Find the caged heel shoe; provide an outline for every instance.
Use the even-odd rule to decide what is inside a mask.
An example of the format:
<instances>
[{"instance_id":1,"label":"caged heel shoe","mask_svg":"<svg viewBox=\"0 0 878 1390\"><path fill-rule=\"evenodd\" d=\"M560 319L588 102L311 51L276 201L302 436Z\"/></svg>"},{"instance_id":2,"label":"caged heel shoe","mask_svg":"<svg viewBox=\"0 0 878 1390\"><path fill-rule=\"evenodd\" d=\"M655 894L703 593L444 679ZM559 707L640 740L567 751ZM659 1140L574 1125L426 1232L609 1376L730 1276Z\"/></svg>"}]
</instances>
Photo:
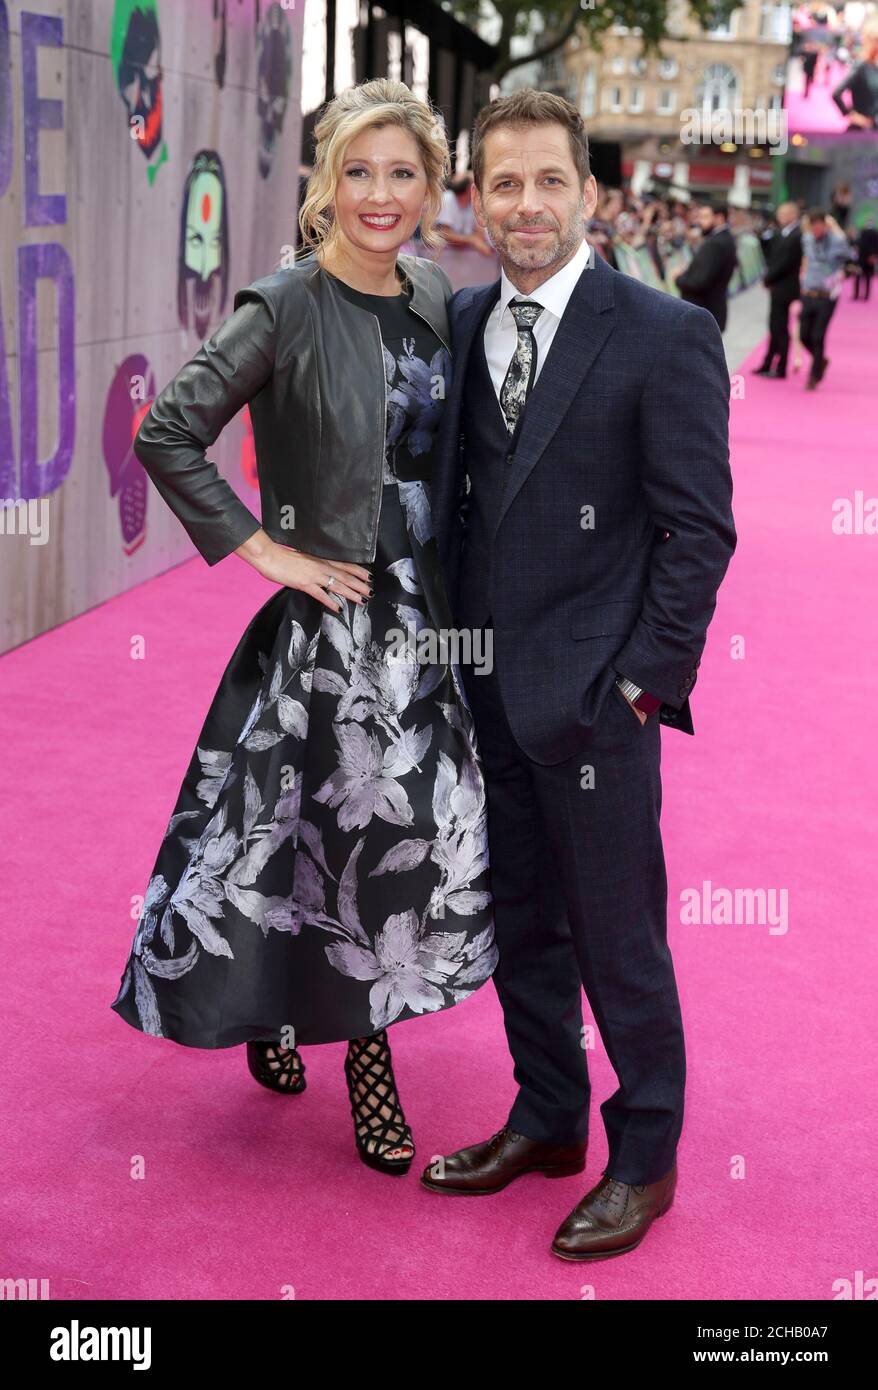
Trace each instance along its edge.
<instances>
[{"instance_id":1,"label":"caged heel shoe","mask_svg":"<svg viewBox=\"0 0 878 1390\"><path fill-rule=\"evenodd\" d=\"M247 1041L247 1059L249 1071L256 1081L269 1089L286 1094L300 1094L306 1087L304 1064L298 1050L286 1048L270 1040Z\"/></svg>"},{"instance_id":2,"label":"caged heel shoe","mask_svg":"<svg viewBox=\"0 0 878 1390\"><path fill-rule=\"evenodd\" d=\"M355 1129L356 1146L361 1159L368 1167L393 1175L403 1175L408 1172L415 1152L411 1130L407 1124L396 1093L389 1045L386 1030L370 1037L350 1040L344 1066ZM404 1151L400 1156L391 1158L387 1155L400 1150Z\"/></svg>"}]
</instances>

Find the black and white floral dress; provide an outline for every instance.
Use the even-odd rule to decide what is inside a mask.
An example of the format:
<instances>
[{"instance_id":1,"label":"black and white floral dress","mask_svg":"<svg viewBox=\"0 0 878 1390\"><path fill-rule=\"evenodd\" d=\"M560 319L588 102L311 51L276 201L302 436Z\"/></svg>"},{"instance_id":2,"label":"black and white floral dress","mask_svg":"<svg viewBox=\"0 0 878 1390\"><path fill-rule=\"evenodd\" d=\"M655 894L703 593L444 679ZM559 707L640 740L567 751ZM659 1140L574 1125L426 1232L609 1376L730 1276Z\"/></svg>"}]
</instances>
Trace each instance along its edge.
<instances>
[{"instance_id":1,"label":"black and white floral dress","mask_svg":"<svg viewBox=\"0 0 878 1390\"><path fill-rule=\"evenodd\" d=\"M159 851L113 1009L135 1028L190 1046L216 1049L268 1038L301 1045L369 1035L396 1021L447 1008L467 998L489 978L496 963L487 851L485 788L472 720L451 648L446 662L418 660L428 646L415 634L453 628L432 534L428 471L449 365L445 348L428 324L407 311L409 296L366 296L339 282L343 294L378 317L384 344L387 402L386 454L372 597L361 606L345 600L337 617L308 595L284 586L257 612L239 641L216 691Z\"/></svg>"}]
</instances>

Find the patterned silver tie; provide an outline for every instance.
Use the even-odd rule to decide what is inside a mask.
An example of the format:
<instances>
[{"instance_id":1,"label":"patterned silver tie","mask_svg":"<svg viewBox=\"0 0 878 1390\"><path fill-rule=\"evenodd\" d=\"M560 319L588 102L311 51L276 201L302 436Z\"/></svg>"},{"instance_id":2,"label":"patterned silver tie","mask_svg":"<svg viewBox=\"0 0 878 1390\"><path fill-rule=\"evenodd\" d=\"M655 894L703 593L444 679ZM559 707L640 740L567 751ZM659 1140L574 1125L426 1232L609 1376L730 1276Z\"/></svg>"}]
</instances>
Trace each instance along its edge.
<instances>
[{"instance_id":1,"label":"patterned silver tie","mask_svg":"<svg viewBox=\"0 0 878 1390\"><path fill-rule=\"evenodd\" d=\"M530 391L535 373L537 347L533 332L533 327L543 310L543 306L535 302L510 300L509 307L515 321L518 333L517 345L501 388L500 401L509 434L513 434Z\"/></svg>"}]
</instances>

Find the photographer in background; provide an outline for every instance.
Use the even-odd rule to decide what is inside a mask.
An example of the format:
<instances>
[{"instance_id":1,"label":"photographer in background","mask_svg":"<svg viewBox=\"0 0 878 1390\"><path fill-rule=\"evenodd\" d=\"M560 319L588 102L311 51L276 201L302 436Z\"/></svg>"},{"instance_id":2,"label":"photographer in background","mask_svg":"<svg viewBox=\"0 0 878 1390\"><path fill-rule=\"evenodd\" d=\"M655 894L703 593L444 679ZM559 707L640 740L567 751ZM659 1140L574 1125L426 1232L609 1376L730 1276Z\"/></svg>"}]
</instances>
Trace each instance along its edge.
<instances>
[{"instance_id":1,"label":"photographer in background","mask_svg":"<svg viewBox=\"0 0 878 1390\"><path fill-rule=\"evenodd\" d=\"M728 211L724 205L702 203L697 207L696 218L702 237L690 263L683 268L670 273L684 300L705 308L714 315L721 332L726 326L728 286L737 264L735 241L728 224Z\"/></svg>"}]
</instances>

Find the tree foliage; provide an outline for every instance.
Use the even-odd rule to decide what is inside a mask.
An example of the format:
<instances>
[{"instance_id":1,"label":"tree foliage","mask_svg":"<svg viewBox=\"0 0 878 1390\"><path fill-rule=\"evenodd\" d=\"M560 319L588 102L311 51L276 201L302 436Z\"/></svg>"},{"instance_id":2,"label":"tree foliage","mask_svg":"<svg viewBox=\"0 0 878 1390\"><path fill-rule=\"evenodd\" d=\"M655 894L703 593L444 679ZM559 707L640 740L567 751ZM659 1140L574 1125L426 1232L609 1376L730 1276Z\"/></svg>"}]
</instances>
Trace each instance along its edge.
<instances>
[{"instance_id":1,"label":"tree foliage","mask_svg":"<svg viewBox=\"0 0 878 1390\"><path fill-rule=\"evenodd\" d=\"M556 52L575 33L590 47L600 49L603 36L614 23L640 29L644 53L660 53L662 40L668 38L670 0L544 0L538 5L522 6L518 0L447 0L443 7L473 30L479 31L478 21L493 12L501 21L497 60L492 77L497 81L514 68ZM705 30L727 20L733 11L741 6L735 0L686 0L689 12ZM544 25L532 52L519 56L512 56L512 39L534 33L539 18Z\"/></svg>"}]
</instances>

